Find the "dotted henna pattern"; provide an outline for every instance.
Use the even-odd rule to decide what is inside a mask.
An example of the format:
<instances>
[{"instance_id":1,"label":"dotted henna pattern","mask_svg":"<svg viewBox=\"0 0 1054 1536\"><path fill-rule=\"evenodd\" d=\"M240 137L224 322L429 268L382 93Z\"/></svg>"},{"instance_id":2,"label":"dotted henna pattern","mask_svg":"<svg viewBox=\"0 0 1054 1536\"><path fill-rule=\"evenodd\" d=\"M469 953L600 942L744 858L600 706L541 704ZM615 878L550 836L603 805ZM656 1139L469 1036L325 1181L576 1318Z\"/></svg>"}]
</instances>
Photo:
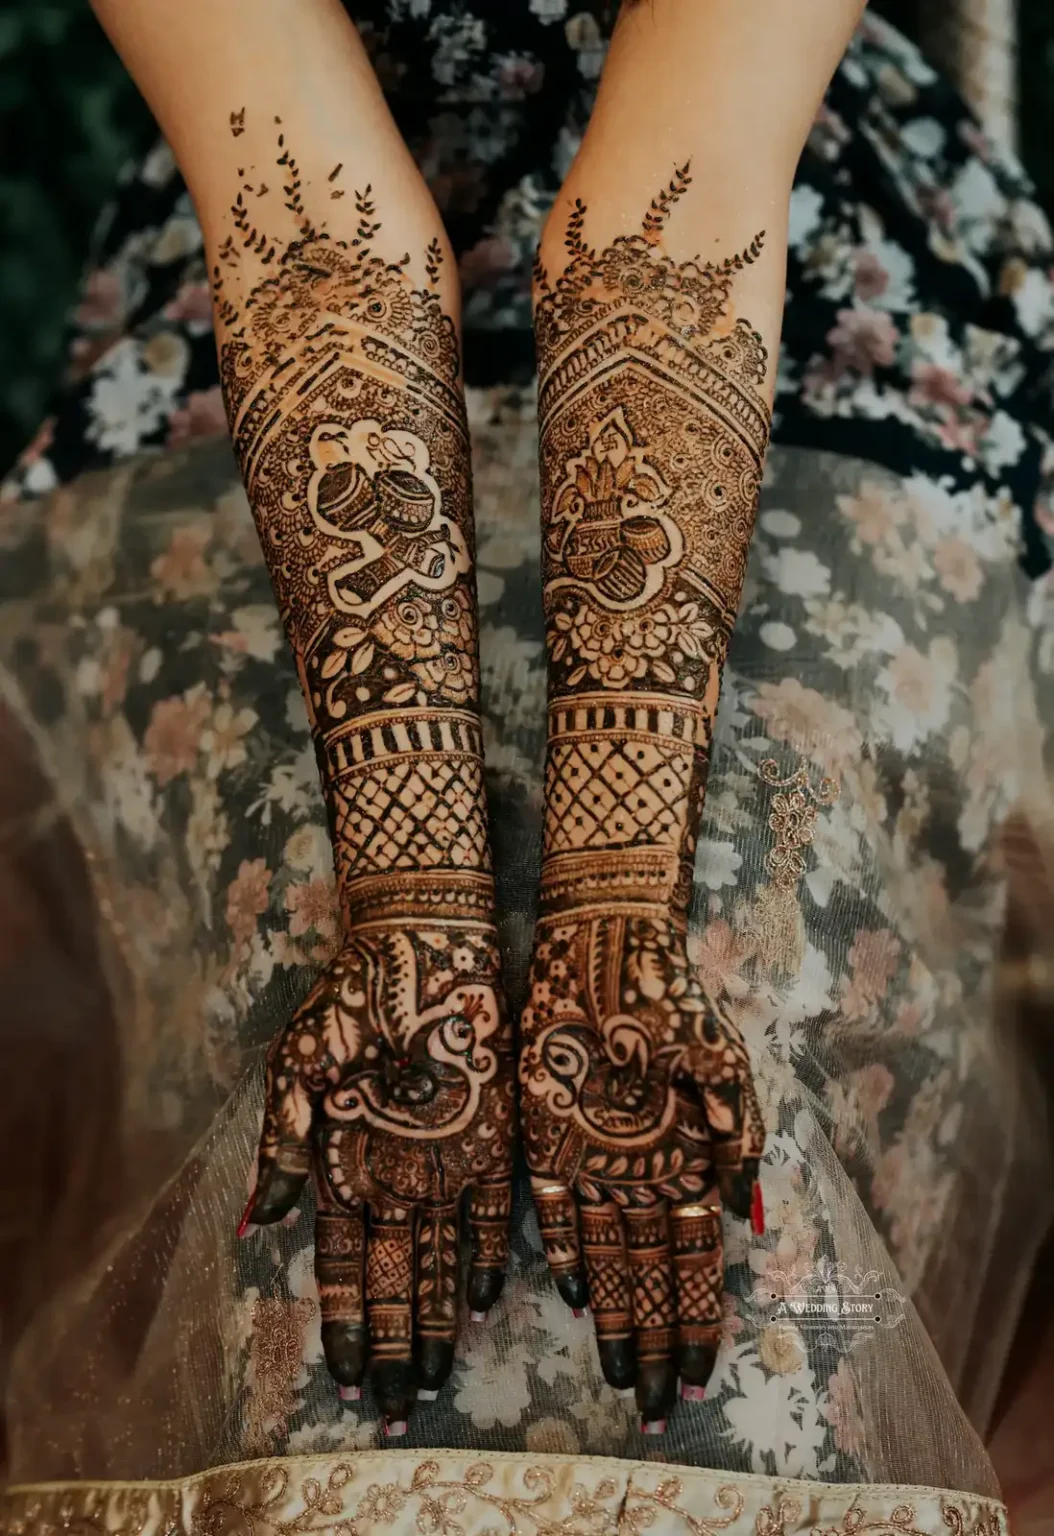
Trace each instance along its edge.
<instances>
[{"instance_id":1,"label":"dotted henna pattern","mask_svg":"<svg viewBox=\"0 0 1054 1536\"><path fill-rule=\"evenodd\" d=\"M338 165L322 189L308 190L292 150L279 135L273 193L250 166L244 173L212 275L223 386L234 444L308 708L331 823L345 932L344 947L271 1049L253 1223L280 1218L313 1173L318 1201L316 1264L327 1362L347 1392L356 1393L370 1357L380 1406L390 1420L404 1420L417 1388L437 1389L451 1369L456 1319L459 1208L464 1195L471 1247L469 1305L485 1310L497 1297L506 1263L515 1111L511 1030L502 998L483 782L469 449L455 329L439 298L441 248L434 240L425 253L426 287L413 286L408 255L392 262L377 247L381 226L370 187L357 194L342 238L312 219L308 202L343 196ZM270 235L261 222L278 198L293 221L290 239ZM231 117L232 133L247 132L243 113Z\"/></svg>"},{"instance_id":2,"label":"dotted henna pattern","mask_svg":"<svg viewBox=\"0 0 1054 1536\"><path fill-rule=\"evenodd\" d=\"M720 678L743 581L769 430L765 347L747 321L728 317L735 276L762 254L762 236L722 263L674 262L661 252L666 222L691 183L686 165L654 199L637 234L597 251L585 241L586 207L576 203L567 227L568 266L554 284L536 268L544 603L549 653L549 717L541 906L520 1060L521 1114L542 1232L558 1285L573 1305L591 1298L605 1375L617 1387L634 1382L644 1419L658 1420L672 1400L676 1377L700 1390L712 1369L721 1315L722 1258L719 1190L734 1208L747 1215L765 1135L745 1047L732 1021L704 994L686 956L685 929Z\"/></svg>"}]
</instances>

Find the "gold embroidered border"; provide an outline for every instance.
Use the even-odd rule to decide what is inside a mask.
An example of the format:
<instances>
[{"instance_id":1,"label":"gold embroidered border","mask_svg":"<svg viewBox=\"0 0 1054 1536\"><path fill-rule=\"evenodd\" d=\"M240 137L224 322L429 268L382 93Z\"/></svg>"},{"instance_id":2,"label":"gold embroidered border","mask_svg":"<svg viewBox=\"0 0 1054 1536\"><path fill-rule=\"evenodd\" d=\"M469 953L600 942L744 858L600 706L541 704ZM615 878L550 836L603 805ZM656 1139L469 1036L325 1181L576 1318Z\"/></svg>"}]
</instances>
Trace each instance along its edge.
<instances>
[{"instance_id":1,"label":"gold embroidered border","mask_svg":"<svg viewBox=\"0 0 1054 1536\"><path fill-rule=\"evenodd\" d=\"M413 1536L452 1529L451 1515L463 1536L635 1536L646 1528L650 1536L1008 1536L1007 1512L999 1502L979 1496L921 1487L831 1484L603 1458L540 1454L384 1451L289 1457L242 1463L167 1482L15 1485L0 1495L0 1531L15 1536L56 1536L59 1531L106 1536L195 1536L214 1531L249 1531L258 1536Z\"/></svg>"}]
</instances>

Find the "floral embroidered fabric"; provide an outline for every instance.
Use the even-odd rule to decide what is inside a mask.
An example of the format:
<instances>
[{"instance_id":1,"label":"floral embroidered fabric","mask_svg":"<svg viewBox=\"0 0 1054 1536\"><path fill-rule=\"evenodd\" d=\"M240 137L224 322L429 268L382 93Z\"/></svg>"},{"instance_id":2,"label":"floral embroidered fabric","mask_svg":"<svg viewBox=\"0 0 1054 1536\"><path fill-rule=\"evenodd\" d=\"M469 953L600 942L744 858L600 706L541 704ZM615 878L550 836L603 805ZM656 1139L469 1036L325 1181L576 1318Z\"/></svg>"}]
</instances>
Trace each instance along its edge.
<instances>
[{"instance_id":1,"label":"floral embroidered fabric","mask_svg":"<svg viewBox=\"0 0 1054 1536\"><path fill-rule=\"evenodd\" d=\"M126 1536L162 1530L180 1536L204 1529L248 1527L261 1536L275 1536L306 1529L324 1536L424 1530L458 1531L466 1536L549 1536L621 1536L646 1529L658 1536L807 1536L855 1536L862 1532L919 1536L1007 1536L1005 1513L995 1501L925 1489L829 1487L627 1462L584 1461L553 1455L482 1457L469 1453L416 1457L390 1452L381 1455L333 1456L250 1463L176 1483L150 1486L84 1487L71 1492L28 1488L10 1498L4 1527L15 1536L25 1536L49 1524L75 1524L80 1530Z\"/></svg>"}]
</instances>

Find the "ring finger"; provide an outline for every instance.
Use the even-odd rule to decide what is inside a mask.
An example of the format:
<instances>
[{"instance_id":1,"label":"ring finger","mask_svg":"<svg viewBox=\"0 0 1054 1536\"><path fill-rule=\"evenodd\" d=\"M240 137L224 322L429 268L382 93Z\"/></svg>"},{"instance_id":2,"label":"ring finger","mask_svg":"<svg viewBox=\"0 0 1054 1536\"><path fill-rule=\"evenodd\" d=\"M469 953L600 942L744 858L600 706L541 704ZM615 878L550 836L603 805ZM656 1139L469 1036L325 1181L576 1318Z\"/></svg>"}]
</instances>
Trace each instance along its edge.
<instances>
[{"instance_id":1,"label":"ring finger","mask_svg":"<svg viewBox=\"0 0 1054 1536\"><path fill-rule=\"evenodd\" d=\"M636 1395L645 1433L660 1433L665 1427L665 1419L676 1398L676 1369L673 1356L677 1340L676 1294L666 1205L664 1201L643 1209L627 1208L624 1212L638 1363Z\"/></svg>"}]
</instances>

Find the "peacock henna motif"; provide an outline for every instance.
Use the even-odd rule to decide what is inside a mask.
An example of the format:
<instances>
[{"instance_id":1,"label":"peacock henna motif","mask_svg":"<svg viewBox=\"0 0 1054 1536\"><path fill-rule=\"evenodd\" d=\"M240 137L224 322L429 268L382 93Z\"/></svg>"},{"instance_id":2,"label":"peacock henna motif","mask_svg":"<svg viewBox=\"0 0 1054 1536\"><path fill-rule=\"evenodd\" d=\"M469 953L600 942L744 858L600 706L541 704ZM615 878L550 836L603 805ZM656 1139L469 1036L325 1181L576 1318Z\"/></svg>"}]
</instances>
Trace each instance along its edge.
<instances>
[{"instance_id":1,"label":"peacock henna motif","mask_svg":"<svg viewBox=\"0 0 1054 1536\"><path fill-rule=\"evenodd\" d=\"M559 1289L573 1307L592 1302L602 1366L613 1386L633 1385L646 1424L661 1423L680 1373L688 1396L700 1396L714 1363L721 1315L722 1259L720 1200L760 1221L755 1180L765 1135L745 1049L733 1022L703 992L686 956L686 922L721 673L740 595L768 436L765 347L747 322L727 314L735 276L762 254L762 238L719 264L671 261L660 249L667 219L691 182L686 166L654 200L638 233L597 252L584 239L586 207L575 204L565 237L570 262L555 283L536 269L544 597L549 658L549 705L541 904L520 1055L521 1117L542 1235Z\"/></svg>"},{"instance_id":2,"label":"peacock henna motif","mask_svg":"<svg viewBox=\"0 0 1054 1536\"><path fill-rule=\"evenodd\" d=\"M392 1427L404 1420L417 1388L434 1393L450 1371L453 1356L462 1203L472 1254L468 1284L470 1307L483 1312L496 1300L505 1268L515 1114L511 1031L502 1000L483 781L469 448L455 329L440 300L440 243L427 247L423 288L410 280L408 255L392 262L376 249L381 227L370 188L354 195L354 216L342 234L312 220L302 170L279 136L275 193L247 167L212 274L223 384L233 440L307 704L331 826L345 935L343 947L270 1051L257 1189L246 1221L275 1221L291 1208L310 1174L317 1194L316 1265L327 1363L345 1392L356 1396L369 1358L379 1402ZM262 228L268 207L289 232L283 238ZM339 166L315 195L339 196Z\"/></svg>"}]
</instances>

